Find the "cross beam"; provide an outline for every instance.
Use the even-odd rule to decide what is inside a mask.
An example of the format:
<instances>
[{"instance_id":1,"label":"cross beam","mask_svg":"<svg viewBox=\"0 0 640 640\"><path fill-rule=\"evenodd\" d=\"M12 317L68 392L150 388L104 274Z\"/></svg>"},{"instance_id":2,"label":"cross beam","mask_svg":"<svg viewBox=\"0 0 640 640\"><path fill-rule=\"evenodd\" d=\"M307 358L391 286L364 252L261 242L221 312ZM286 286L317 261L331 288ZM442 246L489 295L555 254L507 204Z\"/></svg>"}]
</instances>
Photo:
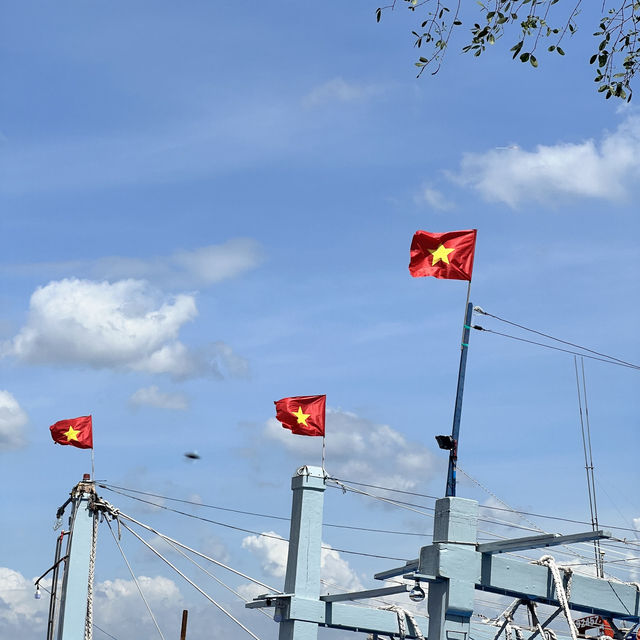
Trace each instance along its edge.
<instances>
[{"instance_id":1,"label":"cross beam","mask_svg":"<svg viewBox=\"0 0 640 640\"><path fill-rule=\"evenodd\" d=\"M481 553L495 554L537 548L562 545L601 539L611 538L612 534L608 531L598 530L567 535L553 534L548 534L496 541L477 545L477 551Z\"/></svg>"},{"instance_id":2,"label":"cross beam","mask_svg":"<svg viewBox=\"0 0 640 640\"><path fill-rule=\"evenodd\" d=\"M403 616L408 638L425 636L432 640L490 640L495 637L496 626L473 622L475 591L480 590L559 607L559 596L549 567L501 555L507 551L536 548L611 537L606 531L588 532L566 536L550 535L531 536L497 543L477 544L478 502L449 496L436 501L432 544L421 548L419 558L408 562L403 566L378 573L375 577L382 580L399 575L429 584L427 606L428 616L414 616L415 624L397 607L392 610L347 604L345 600L359 600L406 592L408 585L358 591L353 593L320 595L321 530L325 477L322 468L302 467L292 481L293 496L290 541L284 594L266 594L247 604L248 608L275 607L274 619L280 623L279 640L316 640L319 626L366 632L382 635L399 635L399 617ZM563 583L573 610L634 622L640 621L640 590L633 585L564 572Z\"/></svg>"}]
</instances>

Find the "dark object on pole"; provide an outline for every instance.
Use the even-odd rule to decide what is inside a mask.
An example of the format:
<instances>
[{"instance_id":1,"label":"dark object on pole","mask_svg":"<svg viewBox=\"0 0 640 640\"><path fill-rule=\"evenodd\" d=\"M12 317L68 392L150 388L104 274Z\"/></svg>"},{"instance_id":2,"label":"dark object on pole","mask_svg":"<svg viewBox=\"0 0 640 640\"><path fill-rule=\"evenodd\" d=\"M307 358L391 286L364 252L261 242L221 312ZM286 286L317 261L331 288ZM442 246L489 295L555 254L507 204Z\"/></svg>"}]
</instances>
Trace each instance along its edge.
<instances>
[{"instance_id":1,"label":"dark object on pole","mask_svg":"<svg viewBox=\"0 0 640 640\"><path fill-rule=\"evenodd\" d=\"M455 442L451 435L439 435L434 437L437 442L440 449L447 450L452 450L455 446Z\"/></svg>"},{"instance_id":2,"label":"dark object on pole","mask_svg":"<svg viewBox=\"0 0 640 640\"><path fill-rule=\"evenodd\" d=\"M466 367L467 356L470 333L470 327L473 308L473 303L468 302L465 318L462 342L456 398L452 430L451 439L452 441L450 451L446 490L445 497L456 497L456 474L457 454L463 395Z\"/></svg>"},{"instance_id":3,"label":"dark object on pole","mask_svg":"<svg viewBox=\"0 0 640 640\"><path fill-rule=\"evenodd\" d=\"M186 640L187 624L188 614L188 610L183 610L182 615L182 620L181 629L180 640Z\"/></svg>"}]
</instances>

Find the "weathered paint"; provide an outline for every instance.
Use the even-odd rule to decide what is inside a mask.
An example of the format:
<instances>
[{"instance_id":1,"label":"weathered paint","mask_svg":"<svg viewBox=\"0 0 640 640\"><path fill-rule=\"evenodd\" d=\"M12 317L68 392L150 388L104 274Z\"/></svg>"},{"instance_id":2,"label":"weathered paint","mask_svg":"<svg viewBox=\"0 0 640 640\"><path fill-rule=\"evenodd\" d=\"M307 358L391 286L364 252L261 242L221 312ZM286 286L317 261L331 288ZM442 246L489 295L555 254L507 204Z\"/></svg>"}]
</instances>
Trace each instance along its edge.
<instances>
[{"instance_id":1,"label":"weathered paint","mask_svg":"<svg viewBox=\"0 0 640 640\"><path fill-rule=\"evenodd\" d=\"M91 493L82 489L92 487L91 483L81 483L73 490L72 509L70 517L70 534L67 549L68 558L63 580L58 631L58 640L77 640L84 637L87 611L89 569L93 532L93 521L95 514L89 507Z\"/></svg>"}]
</instances>

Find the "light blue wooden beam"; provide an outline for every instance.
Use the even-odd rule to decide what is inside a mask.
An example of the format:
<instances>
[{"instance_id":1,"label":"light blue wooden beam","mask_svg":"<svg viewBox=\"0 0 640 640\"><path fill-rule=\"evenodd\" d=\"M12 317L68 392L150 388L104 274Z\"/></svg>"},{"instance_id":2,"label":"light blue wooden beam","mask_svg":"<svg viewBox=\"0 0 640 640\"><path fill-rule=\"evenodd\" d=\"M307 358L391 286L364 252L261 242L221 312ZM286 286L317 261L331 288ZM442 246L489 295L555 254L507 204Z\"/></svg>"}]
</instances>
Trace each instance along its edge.
<instances>
[{"instance_id":1,"label":"light blue wooden beam","mask_svg":"<svg viewBox=\"0 0 640 640\"><path fill-rule=\"evenodd\" d=\"M406 563L404 566L395 568L374 574L374 579L379 580L384 580L401 575L407 575L414 572L418 569L419 560L415 559Z\"/></svg>"},{"instance_id":2,"label":"light blue wooden beam","mask_svg":"<svg viewBox=\"0 0 640 640\"><path fill-rule=\"evenodd\" d=\"M307 622L321 626L351 631L356 631L390 636L398 633L397 613L379 608L358 606L339 602L321 602L324 607L323 611L315 610L303 604L302 608L290 595L279 596L277 599L293 600L291 608L297 611L299 615L305 615ZM499 627L472 621L470 625L471 633L470 637L476 640L493 640L498 631ZM427 637L427 630L429 626L429 620L426 616L414 613L414 617L423 636ZM417 638L416 630L407 620L407 638ZM247 604L251 608L266 606L266 598ZM556 631L559 640L571 640L569 633L564 633ZM276 605L276 598L270 598L270 606ZM529 639L525 631L525 638Z\"/></svg>"},{"instance_id":3,"label":"light blue wooden beam","mask_svg":"<svg viewBox=\"0 0 640 640\"><path fill-rule=\"evenodd\" d=\"M93 534L93 521L96 514L89 507L94 490L94 483L89 481L83 481L72 490L72 511L70 517L70 532L67 550L68 558L64 575L61 596L60 614L58 630L58 640L77 640L85 637L85 626L86 622L89 578L89 567Z\"/></svg>"},{"instance_id":4,"label":"light blue wooden beam","mask_svg":"<svg viewBox=\"0 0 640 640\"><path fill-rule=\"evenodd\" d=\"M295 593L297 598L278 600L284 605L276 608L275 619L280 618L279 640L316 640L318 624L312 620L324 613L324 604L319 601L320 588L321 540L325 482L323 469L317 467L306 466L300 468L293 477L291 485L293 494L288 556L284 590L288 593Z\"/></svg>"},{"instance_id":5,"label":"light blue wooden beam","mask_svg":"<svg viewBox=\"0 0 640 640\"><path fill-rule=\"evenodd\" d=\"M554 585L548 567L527 563L507 557L483 554L481 565L481 577L476 587L482 590L517 597L523 597L558 606ZM594 578L574 573L571 579L569 606L575 610L610 617L640 621L640 591L634 586L598 578Z\"/></svg>"},{"instance_id":6,"label":"light blue wooden beam","mask_svg":"<svg viewBox=\"0 0 640 640\"><path fill-rule=\"evenodd\" d=\"M550 570L545 566L531 564L499 555L504 546L484 546L477 543L478 502L450 496L436 501L433 538L433 544L423 547L418 560L409 561L403 566L376 574L379 579L400 575L412 575L416 580L429 582L427 606L428 617L416 616L416 624L429 640L492 640L498 631L498 627L471 623L476 589L559 606ZM275 619L280 622L280 640L317 640L318 626L389 635L398 634L398 621L395 611L345 604L342 600L374 597L406 589L405 584L397 588L362 591L349 594L334 594L320 597L321 525L325 484L322 469L303 466L292 480L293 496L290 543L284 594L267 594L248 604L248 608L275 607ZM633 621L640 620L640 592L633 586L574 574L571 579L570 606L574 610ZM515 540L511 548L529 548L557 541L561 543L606 536L605 532L589 532L568 537L538 536ZM407 620L408 638L417 637L417 630Z\"/></svg>"},{"instance_id":7,"label":"light blue wooden beam","mask_svg":"<svg viewBox=\"0 0 640 640\"><path fill-rule=\"evenodd\" d=\"M602 539L611 538L612 534L610 532L602 530L598 530L566 535L556 534L548 534L496 541L477 545L477 551L481 553L487 553L492 554L510 552L528 549L562 545Z\"/></svg>"},{"instance_id":8,"label":"light blue wooden beam","mask_svg":"<svg viewBox=\"0 0 640 640\"><path fill-rule=\"evenodd\" d=\"M405 593L409 591L409 585L403 584L395 586L345 593L331 594L323 596L320 596L320 600L327 602L335 602L340 601L365 599L381 597L401 593Z\"/></svg>"}]
</instances>

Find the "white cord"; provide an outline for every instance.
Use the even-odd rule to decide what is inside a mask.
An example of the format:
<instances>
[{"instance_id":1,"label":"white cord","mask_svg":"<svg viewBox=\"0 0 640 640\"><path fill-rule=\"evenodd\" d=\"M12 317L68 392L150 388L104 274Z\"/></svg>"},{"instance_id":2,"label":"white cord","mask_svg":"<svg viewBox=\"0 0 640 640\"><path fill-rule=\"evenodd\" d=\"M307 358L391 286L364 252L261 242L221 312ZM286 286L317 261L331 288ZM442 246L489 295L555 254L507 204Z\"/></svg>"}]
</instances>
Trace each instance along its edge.
<instances>
[{"instance_id":1,"label":"white cord","mask_svg":"<svg viewBox=\"0 0 640 640\"><path fill-rule=\"evenodd\" d=\"M136 586L154 624L162 640L165 640L154 615L147 601L136 577L130 565L118 540L115 535L108 519L106 519L109 529L120 552L127 566Z\"/></svg>"},{"instance_id":2,"label":"white cord","mask_svg":"<svg viewBox=\"0 0 640 640\"><path fill-rule=\"evenodd\" d=\"M197 590L222 612L226 615L255 640L260 640L260 638L253 633L236 618L184 574L153 547L127 525L123 522L122 525L156 555L160 558Z\"/></svg>"}]
</instances>

